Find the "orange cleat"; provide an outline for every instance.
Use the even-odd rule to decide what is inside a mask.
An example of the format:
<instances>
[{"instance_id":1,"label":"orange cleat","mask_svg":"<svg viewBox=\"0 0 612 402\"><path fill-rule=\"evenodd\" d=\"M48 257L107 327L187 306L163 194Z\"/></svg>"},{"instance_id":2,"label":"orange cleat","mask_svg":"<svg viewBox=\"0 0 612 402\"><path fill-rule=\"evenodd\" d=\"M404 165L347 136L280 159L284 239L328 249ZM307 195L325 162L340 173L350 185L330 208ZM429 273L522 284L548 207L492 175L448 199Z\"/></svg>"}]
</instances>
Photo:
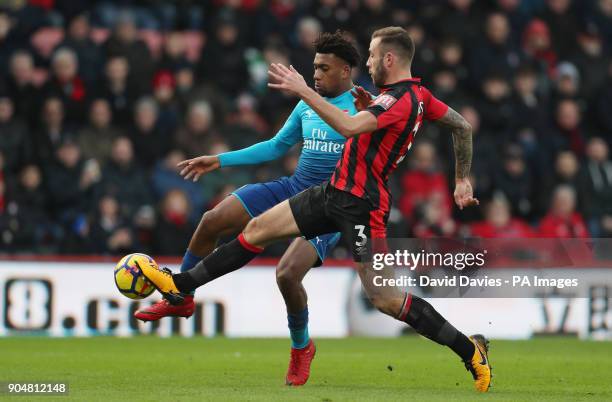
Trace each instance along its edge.
<instances>
[{"instance_id":1,"label":"orange cleat","mask_svg":"<svg viewBox=\"0 0 612 402\"><path fill-rule=\"evenodd\" d=\"M156 321L164 317L170 316L175 317L183 317L188 318L193 315L195 308L195 304L193 300L193 296L185 296L184 300L181 304L175 305L171 304L168 300L163 299L144 309L138 310L134 313L134 317L142 321Z\"/></svg>"},{"instance_id":2,"label":"orange cleat","mask_svg":"<svg viewBox=\"0 0 612 402\"><path fill-rule=\"evenodd\" d=\"M302 349L291 348L291 357L286 377L286 385L295 386L300 386L305 384L308 380L310 373L311 364L316 352L316 348L312 340L310 340L306 347Z\"/></svg>"}]
</instances>

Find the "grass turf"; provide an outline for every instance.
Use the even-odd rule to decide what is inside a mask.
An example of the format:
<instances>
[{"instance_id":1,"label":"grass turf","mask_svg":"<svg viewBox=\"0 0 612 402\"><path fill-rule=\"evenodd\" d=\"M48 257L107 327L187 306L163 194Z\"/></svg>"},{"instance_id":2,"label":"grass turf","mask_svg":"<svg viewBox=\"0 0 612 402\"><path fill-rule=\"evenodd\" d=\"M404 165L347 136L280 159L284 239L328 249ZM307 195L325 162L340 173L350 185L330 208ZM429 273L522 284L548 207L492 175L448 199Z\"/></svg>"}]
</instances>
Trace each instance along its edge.
<instances>
[{"instance_id":1,"label":"grass turf","mask_svg":"<svg viewBox=\"0 0 612 402\"><path fill-rule=\"evenodd\" d=\"M309 383L304 387L290 388L283 385L288 356L288 341L283 339L252 339L158 338L154 337L116 338L99 337L77 339L9 338L0 339L0 381L69 381L70 395L57 397L46 396L42 400L115 401L322 401L523 401L612 401L612 342L592 342L569 339L541 339L526 341L491 341L490 359L494 369L493 386L488 394L476 394L471 377L451 351L421 338L377 339L352 338L337 340L326 339L316 340L318 349ZM40 399L31 396L10 398L17 401Z\"/></svg>"}]
</instances>

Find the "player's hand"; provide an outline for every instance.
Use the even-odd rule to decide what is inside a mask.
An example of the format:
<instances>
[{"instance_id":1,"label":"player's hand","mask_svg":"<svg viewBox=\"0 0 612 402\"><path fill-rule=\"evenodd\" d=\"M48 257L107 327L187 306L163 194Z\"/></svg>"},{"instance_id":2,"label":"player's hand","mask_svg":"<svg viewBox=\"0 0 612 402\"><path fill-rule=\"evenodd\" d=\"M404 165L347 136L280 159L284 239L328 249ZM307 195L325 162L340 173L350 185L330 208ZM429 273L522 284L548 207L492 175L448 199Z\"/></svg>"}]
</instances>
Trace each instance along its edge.
<instances>
[{"instance_id":1,"label":"player's hand","mask_svg":"<svg viewBox=\"0 0 612 402\"><path fill-rule=\"evenodd\" d=\"M182 168L180 174L186 180L192 179L195 182L203 175L219 168L220 168L220 161L218 156L213 156L205 155L198 157L182 161L177 164L177 167Z\"/></svg>"},{"instance_id":2,"label":"player's hand","mask_svg":"<svg viewBox=\"0 0 612 402\"><path fill-rule=\"evenodd\" d=\"M372 101L372 94L360 86L356 86L351 92L354 98L353 102L358 112L366 109L370 105Z\"/></svg>"},{"instance_id":3,"label":"player's hand","mask_svg":"<svg viewBox=\"0 0 612 402\"><path fill-rule=\"evenodd\" d=\"M281 64L277 63L272 63L269 68L268 72L270 79L269 87L272 88L286 91L299 97L308 87L302 75L297 72L291 65L288 68Z\"/></svg>"},{"instance_id":4,"label":"player's hand","mask_svg":"<svg viewBox=\"0 0 612 402\"><path fill-rule=\"evenodd\" d=\"M473 197L473 190L471 185L469 179L465 178L466 179L456 179L456 185L454 195L455 202L461 211L465 207L479 205L479 200Z\"/></svg>"}]
</instances>

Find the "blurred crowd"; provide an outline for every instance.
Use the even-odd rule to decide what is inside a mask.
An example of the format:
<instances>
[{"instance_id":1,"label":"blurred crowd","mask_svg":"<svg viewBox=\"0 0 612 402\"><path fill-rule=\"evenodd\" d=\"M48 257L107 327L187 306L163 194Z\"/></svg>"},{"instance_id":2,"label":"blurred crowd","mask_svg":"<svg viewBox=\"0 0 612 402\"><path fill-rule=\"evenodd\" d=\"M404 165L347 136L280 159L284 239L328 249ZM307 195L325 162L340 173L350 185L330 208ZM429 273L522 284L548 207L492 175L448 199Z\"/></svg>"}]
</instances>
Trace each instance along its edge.
<instances>
[{"instance_id":1,"label":"blurred crowd","mask_svg":"<svg viewBox=\"0 0 612 402\"><path fill-rule=\"evenodd\" d=\"M203 211L213 206L237 186L293 173L300 150L294 150L278 162L252 168L219 169L195 183L182 180L175 165L182 159L240 148L273 136L298 100L267 89L267 67L270 62L291 63L312 83L313 42L321 31L346 30L365 56L372 31L385 25L405 26L417 45L413 71L434 94L464 115L474 128L473 185L482 206L458 212L452 202L454 163L451 134L430 123L420 130L412 150L391 181L395 206L390 216L390 237L478 236L485 237L607 237L612 235L612 161L608 152L612 141L612 0L183 0L175 1L153 0L6 0L0 3L0 242L2 252L118 254L134 250L160 255L181 255ZM364 61L354 72L354 82L374 92ZM283 248L273 248L269 252L277 255Z\"/></svg>"}]
</instances>

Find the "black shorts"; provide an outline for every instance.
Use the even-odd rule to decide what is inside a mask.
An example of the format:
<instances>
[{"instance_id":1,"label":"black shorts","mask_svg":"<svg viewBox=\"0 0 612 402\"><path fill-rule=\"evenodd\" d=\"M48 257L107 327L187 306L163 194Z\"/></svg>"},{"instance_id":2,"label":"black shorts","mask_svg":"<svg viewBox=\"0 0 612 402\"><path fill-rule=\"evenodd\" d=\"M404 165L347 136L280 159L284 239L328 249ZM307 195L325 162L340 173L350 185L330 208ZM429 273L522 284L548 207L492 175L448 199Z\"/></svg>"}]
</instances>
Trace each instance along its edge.
<instances>
[{"instance_id":1,"label":"black shorts","mask_svg":"<svg viewBox=\"0 0 612 402\"><path fill-rule=\"evenodd\" d=\"M289 199L289 204L298 227L302 235L308 239L327 233L341 232L345 241L349 244L354 260L358 262L367 262L371 261L372 252L379 252L386 247L386 225L389 213L373 208L369 202L350 193L336 189L328 182L305 190Z\"/></svg>"}]
</instances>

